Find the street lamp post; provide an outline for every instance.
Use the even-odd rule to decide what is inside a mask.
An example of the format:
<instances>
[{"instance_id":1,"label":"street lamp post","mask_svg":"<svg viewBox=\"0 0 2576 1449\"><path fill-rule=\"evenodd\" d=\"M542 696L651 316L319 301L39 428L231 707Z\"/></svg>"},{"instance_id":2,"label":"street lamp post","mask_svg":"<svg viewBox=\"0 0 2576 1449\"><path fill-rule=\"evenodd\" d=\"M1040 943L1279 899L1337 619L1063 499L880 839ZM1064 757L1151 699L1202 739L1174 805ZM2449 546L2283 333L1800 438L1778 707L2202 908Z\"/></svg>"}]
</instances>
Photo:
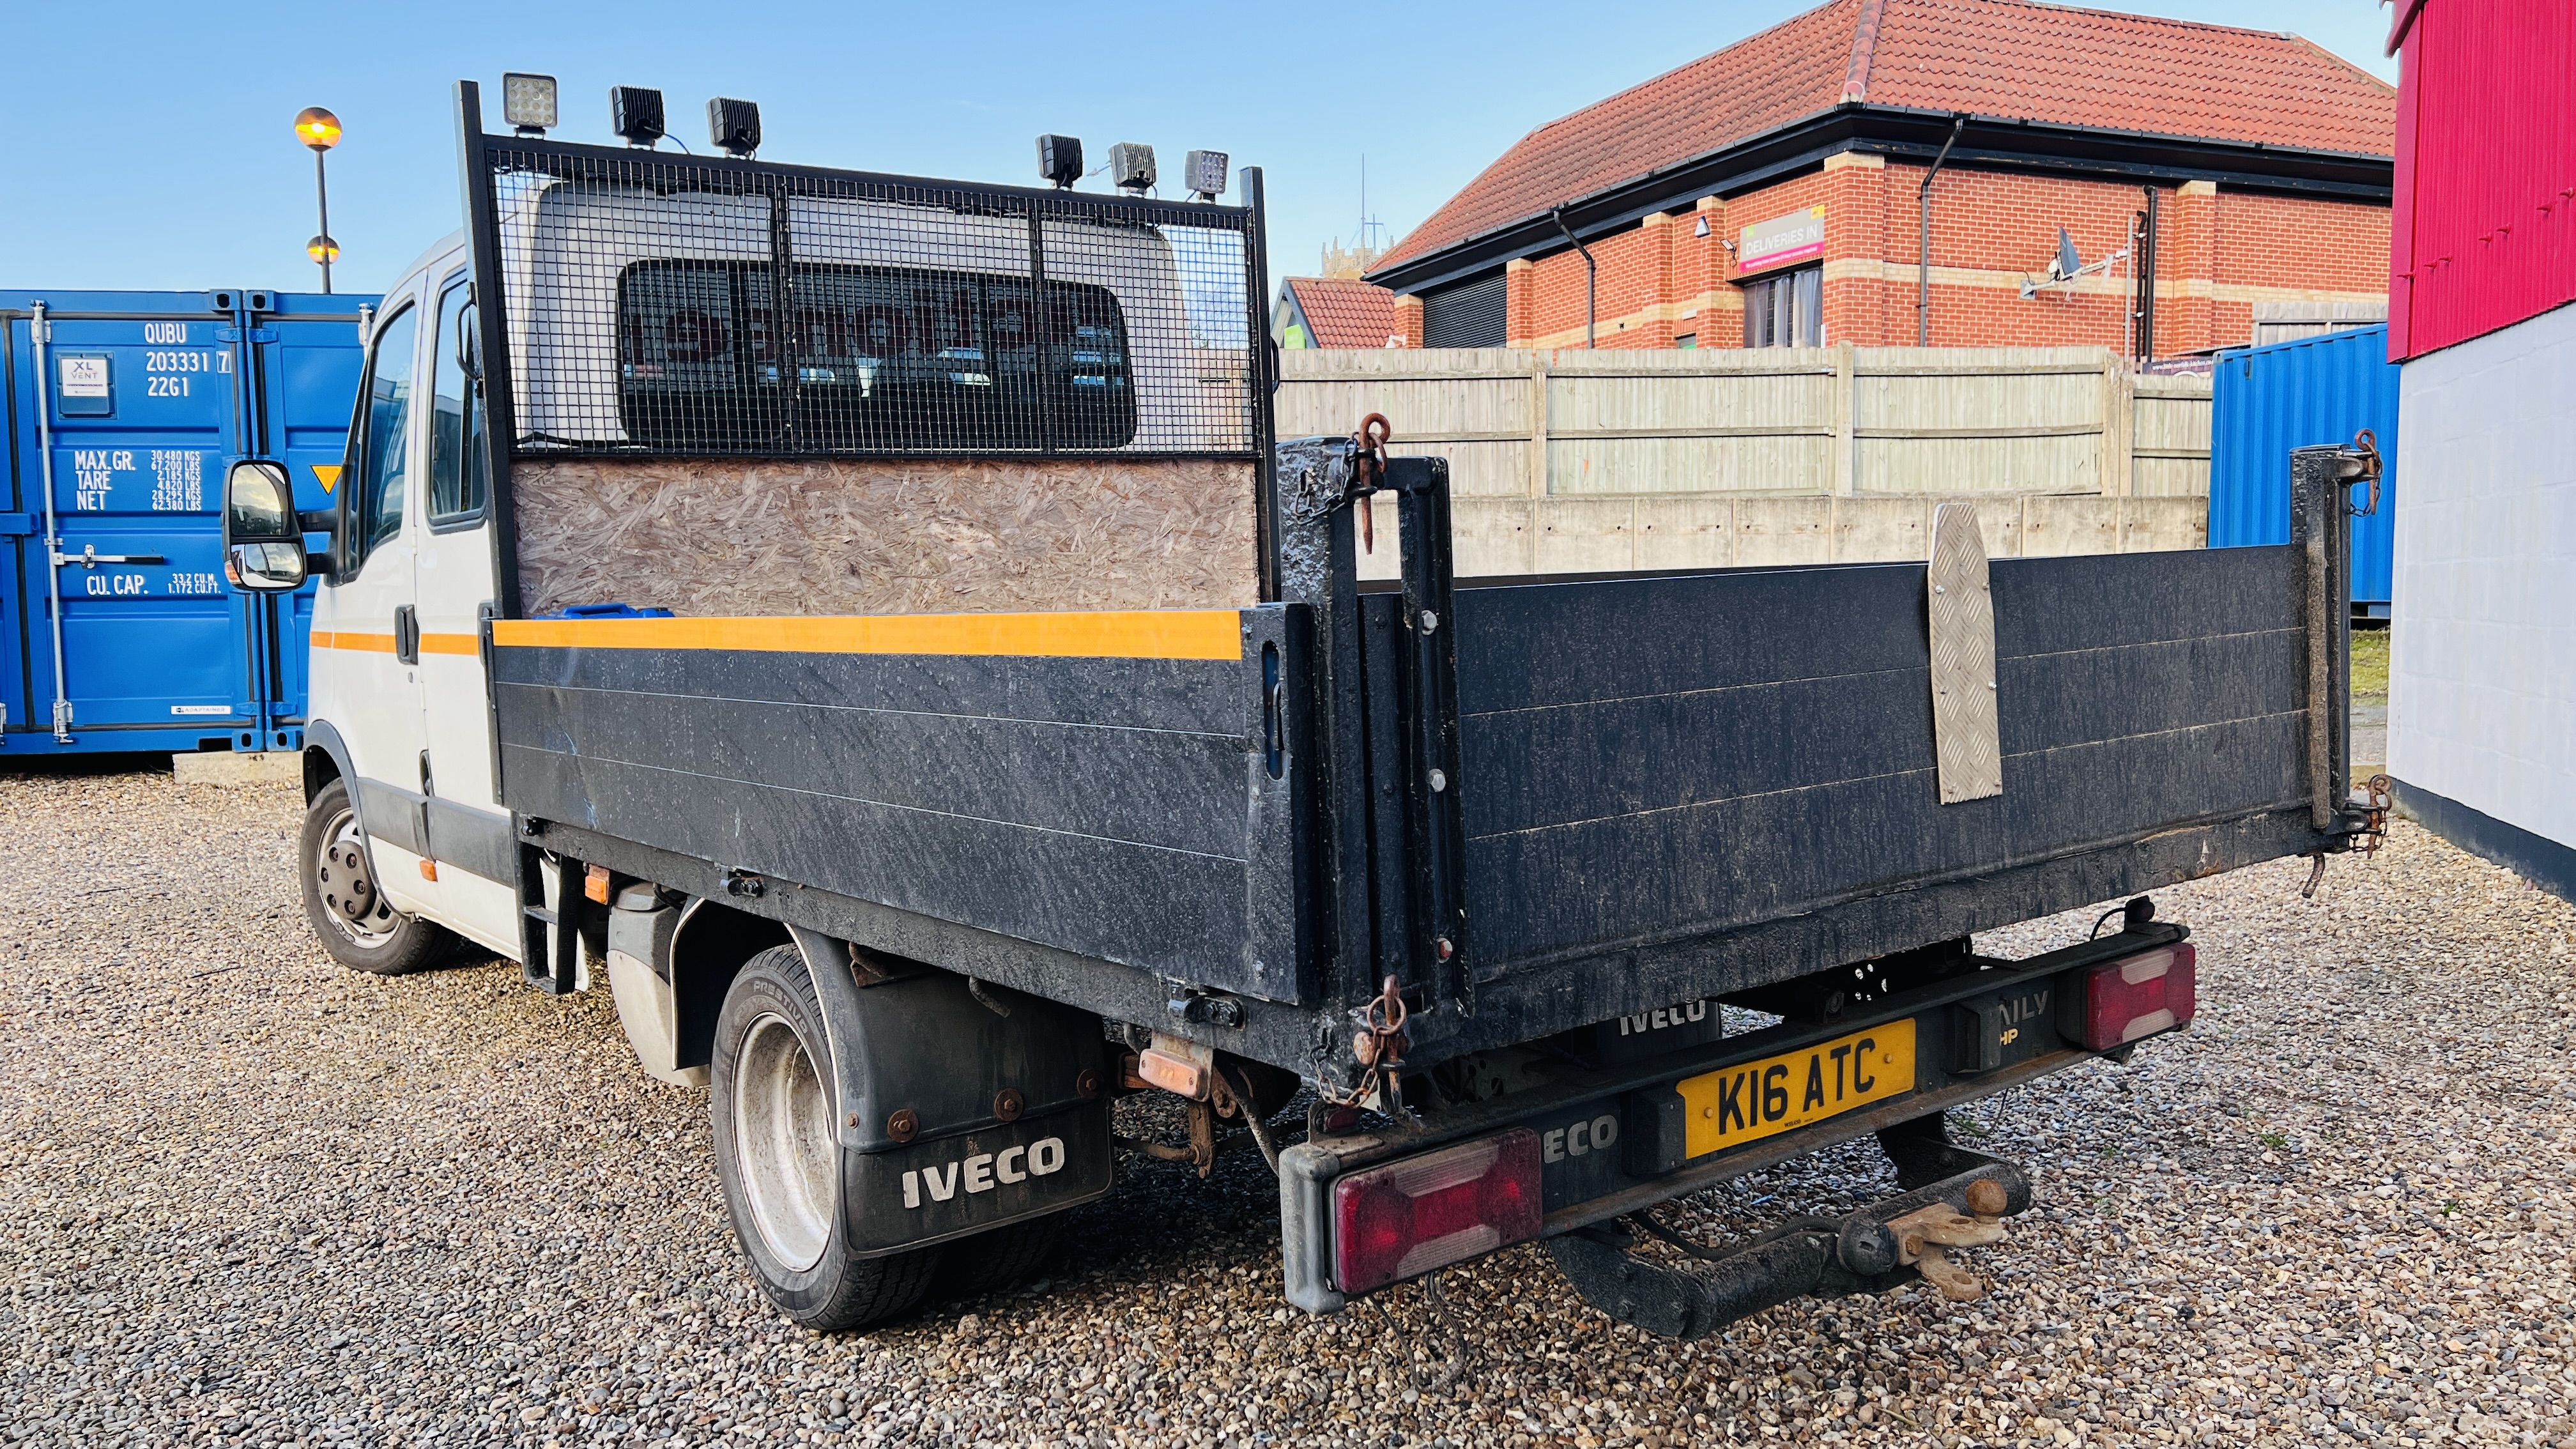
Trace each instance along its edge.
<instances>
[{"instance_id":1,"label":"street lamp post","mask_svg":"<svg viewBox=\"0 0 2576 1449\"><path fill-rule=\"evenodd\" d=\"M342 128L336 116L326 108L313 106L299 112L294 123L298 138L316 154L317 205L320 231L307 245L308 256L320 265L322 273L322 292L331 293L331 266L338 253L336 242L329 236L325 155L342 136Z\"/></svg>"}]
</instances>

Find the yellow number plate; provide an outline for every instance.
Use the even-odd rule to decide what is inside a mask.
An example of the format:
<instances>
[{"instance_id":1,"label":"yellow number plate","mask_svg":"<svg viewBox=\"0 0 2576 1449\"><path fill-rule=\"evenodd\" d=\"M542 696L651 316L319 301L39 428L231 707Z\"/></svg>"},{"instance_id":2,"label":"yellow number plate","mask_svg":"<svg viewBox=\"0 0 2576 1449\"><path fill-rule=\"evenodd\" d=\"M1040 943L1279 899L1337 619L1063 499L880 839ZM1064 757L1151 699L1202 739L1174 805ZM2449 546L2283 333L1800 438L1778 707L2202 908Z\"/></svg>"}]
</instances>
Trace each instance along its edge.
<instances>
[{"instance_id":1,"label":"yellow number plate","mask_svg":"<svg viewBox=\"0 0 2576 1449\"><path fill-rule=\"evenodd\" d=\"M1686 1152L1691 1159L1819 1122L1857 1107L1908 1093L1915 1087L1915 1022L1906 1018L1803 1049L1686 1079L1677 1084L1687 1115Z\"/></svg>"}]
</instances>

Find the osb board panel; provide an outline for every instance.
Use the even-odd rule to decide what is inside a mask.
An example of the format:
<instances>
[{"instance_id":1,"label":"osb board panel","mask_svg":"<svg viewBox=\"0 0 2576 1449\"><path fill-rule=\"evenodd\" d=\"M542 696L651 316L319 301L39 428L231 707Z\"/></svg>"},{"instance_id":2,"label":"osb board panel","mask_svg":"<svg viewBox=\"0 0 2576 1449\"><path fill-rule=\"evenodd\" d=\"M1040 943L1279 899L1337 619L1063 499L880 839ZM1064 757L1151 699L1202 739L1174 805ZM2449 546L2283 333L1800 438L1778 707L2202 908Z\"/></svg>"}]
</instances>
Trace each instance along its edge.
<instances>
[{"instance_id":1,"label":"osb board panel","mask_svg":"<svg viewBox=\"0 0 2576 1449\"><path fill-rule=\"evenodd\" d=\"M683 616L872 614L1234 607L1258 603L1254 489L1249 464L1215 461L785 461L584 459L519 464L513 468L523 607L532 616L605 601L666 607Z\"/></svg>"}]
</instances>

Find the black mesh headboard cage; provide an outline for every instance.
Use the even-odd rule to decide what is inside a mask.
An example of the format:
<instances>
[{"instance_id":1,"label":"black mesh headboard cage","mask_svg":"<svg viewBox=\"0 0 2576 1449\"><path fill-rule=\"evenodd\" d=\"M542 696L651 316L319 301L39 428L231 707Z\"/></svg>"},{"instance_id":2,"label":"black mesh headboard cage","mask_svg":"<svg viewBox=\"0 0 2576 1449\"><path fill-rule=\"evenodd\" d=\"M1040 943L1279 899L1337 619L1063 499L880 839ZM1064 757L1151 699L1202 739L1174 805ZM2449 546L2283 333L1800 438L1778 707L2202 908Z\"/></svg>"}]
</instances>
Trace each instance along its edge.
<instances>
[{"instance_id":1,"label":"black mesh headboard cage","mask_svg":"<svg viewBox=\"0 0 2576 1449\"><path fill-rule=\"evenodd\" d=\"M488 375L511 383L488 391L497 475L513 460L573 456L825 457L1062 456L1262 460L1272 437L1259 172L1245 170L1243 207L917 179L483 133L477 85L457 83L470 246Z\"/></svg>"}]
</instances>

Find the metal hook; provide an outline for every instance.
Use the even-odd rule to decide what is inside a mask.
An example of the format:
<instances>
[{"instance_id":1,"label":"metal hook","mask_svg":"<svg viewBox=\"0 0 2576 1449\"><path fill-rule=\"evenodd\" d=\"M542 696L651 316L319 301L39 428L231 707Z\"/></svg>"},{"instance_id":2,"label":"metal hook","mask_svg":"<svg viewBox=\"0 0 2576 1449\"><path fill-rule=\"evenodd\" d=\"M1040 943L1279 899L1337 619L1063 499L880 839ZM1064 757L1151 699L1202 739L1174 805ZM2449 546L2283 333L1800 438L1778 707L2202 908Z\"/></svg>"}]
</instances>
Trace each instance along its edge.
<instances>
[{"instance_id":1,"label":"metal hook","mask_svg":"<svg viewBox=\"0 0 2576 1449\"><path fill-rule=\"evenodd\" d=\"M1373 412L1365 416L1353 436L1355 451L1352 495L1358 506L1363 552L1373 554L1373 508L1367 501L1381 485L1385 471L1384 447L1392 440L1391 424L1383 414Z\"/></svg>"}]
</instances>

